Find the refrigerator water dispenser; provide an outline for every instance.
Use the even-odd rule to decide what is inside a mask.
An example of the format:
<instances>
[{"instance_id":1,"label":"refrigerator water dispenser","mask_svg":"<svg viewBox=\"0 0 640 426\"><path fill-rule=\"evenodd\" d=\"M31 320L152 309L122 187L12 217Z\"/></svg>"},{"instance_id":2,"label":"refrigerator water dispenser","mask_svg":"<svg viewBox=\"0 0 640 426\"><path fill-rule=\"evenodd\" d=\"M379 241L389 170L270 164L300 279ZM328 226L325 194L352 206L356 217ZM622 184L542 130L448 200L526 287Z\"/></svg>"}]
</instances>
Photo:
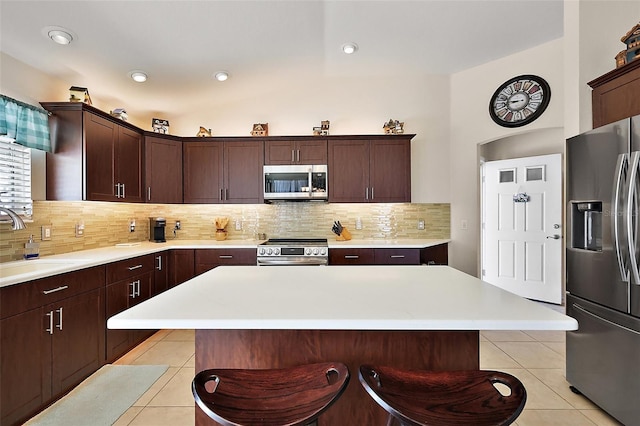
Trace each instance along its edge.
<instances>
[{"instance_id":1,"label":"refrigerator water dispenser","mask_svg":"<svg viewBox=\"0 0 640 426\"><path fill-rule=\"evenodd\" d=\"M572 248L595 251L602 251L602 202L591 202L572 202L572 235L571 244Z\"/></svg>"}]
</instances>

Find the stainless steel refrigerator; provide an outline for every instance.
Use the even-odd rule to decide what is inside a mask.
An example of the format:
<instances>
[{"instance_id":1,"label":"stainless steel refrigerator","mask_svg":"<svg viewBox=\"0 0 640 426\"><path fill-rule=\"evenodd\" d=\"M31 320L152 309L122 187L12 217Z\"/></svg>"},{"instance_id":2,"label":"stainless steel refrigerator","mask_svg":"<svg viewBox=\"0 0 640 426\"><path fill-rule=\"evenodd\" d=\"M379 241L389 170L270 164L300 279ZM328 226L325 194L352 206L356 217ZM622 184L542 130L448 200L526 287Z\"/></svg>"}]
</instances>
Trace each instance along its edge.
<instances>
[{"instance_id":1,"label":"stainless steel refrigerator","mask_svg":"<svg viewBox=\"0 0 640 426\"><path fill-rule=\"evenodd\" d=\"M579 329L566 335L566 378L572 386L625 425L640 425L640 116L607 125L567 140L567 253L566 257L567 315L574 317L579 323Z\"/></svg>"}]
</instances>

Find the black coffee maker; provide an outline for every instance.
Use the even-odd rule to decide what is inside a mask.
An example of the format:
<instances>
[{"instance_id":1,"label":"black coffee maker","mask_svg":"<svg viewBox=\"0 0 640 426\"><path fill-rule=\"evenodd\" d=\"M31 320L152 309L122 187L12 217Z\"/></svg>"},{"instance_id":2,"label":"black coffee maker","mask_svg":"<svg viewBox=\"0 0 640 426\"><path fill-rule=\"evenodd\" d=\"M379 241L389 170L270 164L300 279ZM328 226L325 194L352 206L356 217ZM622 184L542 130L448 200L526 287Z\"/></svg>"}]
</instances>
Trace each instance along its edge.
<instances>
[{"instance_id":1,"label":"black coffee maker","mask_svg":"<svg viewBox=\"0 0 640 426\"><path fill-rule=\"evenodd\" d=\"M165 234L166 220L167 219L159 217L157 218L150 218L150 241L157 242L157 243L166 242Z\"/></svg>"}]
</instances>

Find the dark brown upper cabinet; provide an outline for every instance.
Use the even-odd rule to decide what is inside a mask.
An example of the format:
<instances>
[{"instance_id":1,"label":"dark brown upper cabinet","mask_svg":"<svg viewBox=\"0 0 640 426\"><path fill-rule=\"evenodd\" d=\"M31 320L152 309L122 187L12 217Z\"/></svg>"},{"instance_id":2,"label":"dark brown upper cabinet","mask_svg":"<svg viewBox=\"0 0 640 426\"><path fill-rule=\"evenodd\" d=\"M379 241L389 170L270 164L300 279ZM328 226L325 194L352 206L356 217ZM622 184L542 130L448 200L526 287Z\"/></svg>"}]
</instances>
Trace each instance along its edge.
<instances>
[{"instance_id":1,"label":"dark brown upper cabinet","mask_svg":"<svg viewBox=\"0 0 640 426\"><path fill-rule=\"evenodd\" d=\"M306 138L294 139L274 139L265 140L265 165L327 165L327 139L314 139Z\"/></svg>"},{"instance_id":2,"label":"dark brown upper cabinet","mask_svg":"<svg viewBox=\"0 0 640 426\"><path fill-rule=\"evenodd\" d=\"M42 103L43 107L52 113L50 123L54 153L47 153L47 200L81 200L104 201L143 202L143 136L140 130L83 103Z\"/></svg>"},{"instance_id":3,"label":"dark brown upper cabinet","mask_svg":"<svg viewBox=\"0 0 640 426\"><path fill-rule=\"evenodd\" d=\"M185 138L183 149L184 179L184 203L209 203L213 204L224 203L263 203L262 174L262 169L264 162L264 141L260 139L244 138L220 139L206 141L196 138Z\"/></svg>"},{"instance_id":4,"label":"dark brown upper cabinet","mask_svg":"<svg viewBox=\"0 0 640 426\"><path fill-rule=\"evenodd\" d=\"M392 135L390 136L373 136L358 138L333 140L329 141L328 150L329 202L373 202L377 203L392 202L411 202L411 140L414 135Z\"/></svg>"},{"instance_id":5,"label":"dark brown upper cabinet","mask_svg":"<svg viewBox=\"0 0 640 426\"><path fill-rule=\"evenodd\" d=\"M636 60L627 64L605 74L588 83L592 90L592 111L593 129L619 120L637 115L640 115L640 60Z\"/></svg>"},{"instance_id":6,"label":"dark brown upper cabinet","mask_svg":"<svg viewBox=\"0 0 640 426\"><path fill-rule=\"evenodd\" d=\"M175 137L145 134L145 163L146 201L150 203L157 203L174 204L183 202L183 175L182 144L181 140Z\"/></svg>"}]
</instances>

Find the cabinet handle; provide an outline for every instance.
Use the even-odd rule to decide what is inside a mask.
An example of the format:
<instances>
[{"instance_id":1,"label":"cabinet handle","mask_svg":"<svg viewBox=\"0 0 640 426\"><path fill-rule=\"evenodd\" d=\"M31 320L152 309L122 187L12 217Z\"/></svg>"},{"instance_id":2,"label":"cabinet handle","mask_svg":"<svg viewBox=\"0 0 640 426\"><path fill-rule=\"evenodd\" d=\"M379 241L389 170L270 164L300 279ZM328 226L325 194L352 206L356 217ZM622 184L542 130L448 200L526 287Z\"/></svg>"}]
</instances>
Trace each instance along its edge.
<instances>
[{"instance_id":1,"label":"cabinet handle","mask_svg":"<svg viewBox=\"0 0 640 426\"><path fill-rule=\"evenodd\" d=\"M220 195L219 200L222 201L223 201L223 191L224 191L221 187L220 191Z\"/></svg>"},{"instance_id":2,"label":"cabinet handle","mask_svg":"<svg viewBox=\"0 0 640 426\"><path fill-rule=\"evenodd\" d=\"M122 197L120 198L126 198L125 191L125 184L121 184L122 190Z\"/></svg>"},{"instance_id":3,"label":"cabinet handle","mask_svg":"<svg viewBox=\"0 0 640 426\"><path fill-rule=\"evenodd\" d=\"M298 148L297 153L297 161L299 164L300 160L300 151Z\"/></svg>"},{"instance_id":4,"label":"cabinet handle","mask_svg":"<svg viewBox=\"0 0 640 426\"><path fill-rule=\"evenodd\" d=\"M156 268L157 270L162 271L162 256L157 256L156 258L158 262L158 266Z\"/></svg>"},{"instance_id":5,"label":"cabinet handle","mask_svg":"<svg viewBox=\"0 0 640 426\"><path fill-rule=\"evenodd\" d=\"M374 198L374 187L371 187L371 200L374 200L375 196Z\"/></svg>"},{"instance_id":6,"label":"cabinet handle","mask_svg":"<svg viewBox=\"0 0 640 426\"><path fill-rule=\"evenodd\" d=\"M151 201L151 187L148 187L148 201Z\"/></svg>"},{"instance_id":7,"label":"cabinet handle","mask_svg":"<svg viewBox=\"0 0 640 426\"><path fill-rule=\"evenodd\" d=\"M292 156L291 154L291 161L292 163L295 162L295 150L292 149L291 152Z\"/></svg>"},{"instance_id":8,"label":"cabinet handle","mask_svg":"<svg viewBox=\"0 0 640 426\"><path fill-rule=\"evenodd\" d=\"M132 281L129 285L131 286L131 294L129 295L131 298L135 298L139 296L140 296L141 282L140 280L134 280L136 281Z\"/></svg>"},{"instance_id":9,"label":"cabinet handle","mask_svg":"<svg viewBox=\"0 0 640 426\"><path fill-rule=\"evenodd\" d=\"M63 327L63 309L61 306L60 308L55 311L59 314L59 324L56 325L56 329L57 328L62 331Z\"/></svg>"},{"instance_id":10,"label":"cabinet handle","mask_svg":"<svg viewBox=\"0 0 640 426\"><path fill-rule=\"evenodd\" d=\"M118 182L115 186L116 190L116 198L120 198L120 185Z\"/></svg>"},{"instance_id":11,"label":"cabinet handle","mask_svg":"<svg viewBox=\"0 0 640 426\"><path fill-rule=\"evenodd\" d=\"M219 255L219 259L233 259L233 255Z\"/></svg>"},{"instance_id":12,"label":"cabinet handle","mask_svg":"<svg viewBox=\"0 0 640 426\"><path fill-rule=\"evenodd\" d=\"M391 255L390 258L405 258L405 255Z\"/></svg>"},{"instance_id":13,"label":"cabinet handle","mask_svg":"<svg viewBox=\"0 0 640 426\"><path fill-rule=\"evenodd\" d=\"M366 191L365 200L368 200L369 198L369 189L367 186Z\"/></svg>"},{"instance_id":14,"label":"cabinet handle","mask_svg":"<svg viewBox=\"0 0 640 426\"><path fill-rule=\"evenodd\" d=\"M128 270L131 271L144 267L142 266L144 265L140 264L139 265L128 267Z\"/></svg>"},{"instance_id":15,"label":"cabinet handle","mask_svg":"<svg viewBox=\"0 0 640 426\"><path fill-rule=\"evenodd\" d=\"M49 328L46 328L45 331L52 335L53 333L53 311L51 311L46 314L49 318Z\"/></svg>"},{"instance_id":16,"label":"cabinet handle","mask_svg":"<svg viewBox=\"0 0 640 426\"><path fill-rule=\"evenodd\" d=\"M229 199L228 196L228 188L225 188L225 198L223 199L227 200Z\"/></svg>"},{"instance_id":17,"label":"cabinet handle","mask_svg":"<svg viewBox=\"0 0 640 426\"><path fill-rule=\"evenodd\" d=\"M345 255L344 258L347 259L359 259L359 255Z\"/></svg>"},{"instance_id":18,"label":"cabinet handle","mask_svg":"<svg viewBox=\"0 0 640 426\"><path fill-rule=\"evenodd\" d=\"M46 295L60 291L67 289L69 287L66 285L62 286L60 286L54 289L47 290L43 290L43 294Z\"/></svg>"}]
</instances>

